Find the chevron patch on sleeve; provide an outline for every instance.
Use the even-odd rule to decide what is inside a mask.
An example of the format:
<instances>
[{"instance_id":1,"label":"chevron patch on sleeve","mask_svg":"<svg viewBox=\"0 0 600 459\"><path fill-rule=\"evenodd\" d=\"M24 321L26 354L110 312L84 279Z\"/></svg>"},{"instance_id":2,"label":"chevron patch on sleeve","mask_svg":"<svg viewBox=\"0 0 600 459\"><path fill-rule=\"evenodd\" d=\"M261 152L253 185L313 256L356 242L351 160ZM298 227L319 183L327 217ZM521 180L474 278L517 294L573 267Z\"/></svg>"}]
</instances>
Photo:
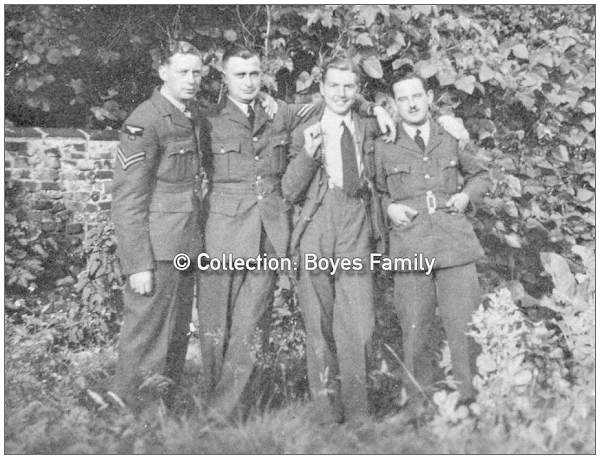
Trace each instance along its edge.
<instances>
[{"instance_id":1,"label":"chevron patch on sleeve","mask_svg":"<svg viewBox=\"0 0 600 459\"><path fill-rule=\"evenodd\" d=\"M302 118L307 115L314 106L314 104L304 104L300 109L297 114L298 116Z\"/></svg>"},{"instance_id":2,"label":"chevron patch on sleeve","mask_svg":"<svg viewBox=\"0 0 600 459\"><path fill-rule=\"evenodd\" d=\"M142 151L134 154L128 157L127 158L119 146L117 149L117 157L121 165L123 170L127 170L131 166L136 163L142 161L146 158L146 153Z\"/></svg>"}]
</instances>

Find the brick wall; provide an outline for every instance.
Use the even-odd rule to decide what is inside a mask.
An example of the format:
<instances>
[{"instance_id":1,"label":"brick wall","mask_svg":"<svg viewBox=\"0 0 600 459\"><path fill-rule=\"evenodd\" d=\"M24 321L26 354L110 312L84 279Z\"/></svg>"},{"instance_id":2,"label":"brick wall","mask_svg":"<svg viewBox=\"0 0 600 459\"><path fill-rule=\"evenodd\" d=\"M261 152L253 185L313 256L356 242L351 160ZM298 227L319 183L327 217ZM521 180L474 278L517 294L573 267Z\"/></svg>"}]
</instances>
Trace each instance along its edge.
<instances>
[{"instance_id":1,"label":"brick wall","mask_svg":"<svg viewBox=\"0 0 600 459\"><path fill-rule=\"evenodd\" d=\"M66 231L70 236L83 237L87 229L97 222L110 217L111 193L111 186L118 135L117 131L85 131L77 129L25 128L5 127L5 181L14 180L20 182L31 197L32 211L30 218L41 222L43 229L50 231Z\"/></svg>"}]
</instances>

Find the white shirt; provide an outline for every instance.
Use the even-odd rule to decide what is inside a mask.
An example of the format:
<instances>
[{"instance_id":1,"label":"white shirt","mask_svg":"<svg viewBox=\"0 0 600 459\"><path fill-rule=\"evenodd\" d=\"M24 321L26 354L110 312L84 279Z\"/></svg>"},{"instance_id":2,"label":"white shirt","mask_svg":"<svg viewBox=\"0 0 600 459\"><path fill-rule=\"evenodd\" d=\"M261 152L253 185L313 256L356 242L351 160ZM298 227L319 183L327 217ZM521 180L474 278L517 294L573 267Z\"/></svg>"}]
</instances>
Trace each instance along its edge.
<instances>
[{"instance_id":1,"label":"white shirt","mask_svg":"<svg viewBox=\"0 0 600 459\"><path fill-rule=\"evenodd\" d=\"M168 94L163 86L160 91L161 95L164 97L187 117L191 117L191 112L187 109L186 105L178 101L172 97Z\"/></svg>"},{"instance_id":2,"label":"white shirt","mask_svg":"<svg viewBox=\"0 0 600 459\"><path fill-rule=\"evenodd\" d=\"M409 124L403 122L402 125L406 133L413 139L415 138L417 128L420 132L420 134L424 141L425 145L427 145L429 140L430 132L430 123L428 119L422 126L409 125Z\"/></svg>"},{"instance_id":3,"label":"white shirt","mask_svg":"<svg viewBox=\"0 0 600 459\"><path fill-rule=\"evenodd\" d=\"M343 188L343 171L341 145L341 139L343 131L342 122L346 124L352 135L354 140L359 174L362 173L363 167L360 150L356 144L355 127L352 118L352 111L343 117L325 108L320 124L323 137L323 156L325 168L329 178L329 185Z\"/></svg>"},{"instance_id":4,"label":"white shirt","mask_svg":"<svg viewBox=\"0 0 600 459\"><path fill-rule=\"evenodd\" d=\"M254 100L249 104L242 103L228 96L229 99L244 113L247 118L248 116L248 106L251 105L255 110L255 100Z\"/></svg>"}]
</instances>

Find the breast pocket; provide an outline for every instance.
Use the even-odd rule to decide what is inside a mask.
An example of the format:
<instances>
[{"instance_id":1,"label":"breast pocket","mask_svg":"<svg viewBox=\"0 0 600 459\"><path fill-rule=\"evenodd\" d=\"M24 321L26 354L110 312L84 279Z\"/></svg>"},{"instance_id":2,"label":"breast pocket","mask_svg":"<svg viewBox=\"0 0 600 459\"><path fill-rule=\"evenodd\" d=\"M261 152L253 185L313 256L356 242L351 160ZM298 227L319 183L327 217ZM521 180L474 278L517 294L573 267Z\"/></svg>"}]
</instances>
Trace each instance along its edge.
<instances>
[{"instance_id":1,"label":"breast pocket","mask_svg":"<svg viewBox=\"0 0 600 459\"><path fill-rule=\"evenodd\" d=\"M212 161L213 175L215 179L231 178L231 169L239 160L239 156L241 152L240 141L238 140L215 140L212 144Z\"/></svg>"},{"instance_id":2,"label":"breast pocket","mask_svg":"<svg viewBox=\"0 0 600 459\"><path fill-rule=\"evenodd\" d=\"M183 139L168 142L165 146L165 153L158 170L157 175L159 179L169 182L192 180L197 173L198 168L199 154L194 139Z\"/></svg>"},{"instance_id":3,"label":"breast pocket","mask_svg":"<svg viewBox=\"0 0 600 459\"><path fill-rule=\"evenodd\" d=\"M272 174L281 175L286 171L287 162L290 142L292 141L288 135L273 136L270 141L271 169Z\"/></svg>"},{"instance_id":4,"label":"breast pocket","mask_svg":"<svg viewBox=\"0 0 600 459\"><path fill-rule=\"evenodd\" d=\"M409 164L401 163L393 163L386 170L388 188L390 195L396 199L401 199L410 196L410 179L411 167Z\"/></svg>"}]
</instances>

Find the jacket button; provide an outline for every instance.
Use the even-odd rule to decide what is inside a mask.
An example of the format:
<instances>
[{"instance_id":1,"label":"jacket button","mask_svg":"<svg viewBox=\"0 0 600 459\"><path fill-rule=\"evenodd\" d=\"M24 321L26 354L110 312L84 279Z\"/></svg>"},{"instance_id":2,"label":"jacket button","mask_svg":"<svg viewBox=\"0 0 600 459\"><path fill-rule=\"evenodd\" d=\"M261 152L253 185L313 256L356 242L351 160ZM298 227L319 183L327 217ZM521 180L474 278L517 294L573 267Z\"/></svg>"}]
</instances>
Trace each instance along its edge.
<instances>
[{"instance_id":1,"label":"jacket button","mask_svg":"<svg viewBox=\"0 0 600 459\"><path fill-rule=\"evenodd\" d=\"M258 195L257 198L257 200L262 200L263 198L263 196L262 195Z\"/></svg>"},{"instance_id":2,"label":"jacket button","mask_svg":"<svg viewBox=\"0 0 600 459\"><path fill-rule=\"evenodd\" d=\"M220 150L221 153L225 153L225 150L223 146Z\"/></svg>"},{"instance_id":3,"label":"jacket button","mask_svg":"<svg viewBox=\"0 0 600 459\"><path fill-rule=\"evenodd\" d=\"M423 158L424 163L425 162L429 161L429 157L425 156Z\"/></svg>"},{"instance_id":4,"label":"jacket button","mask_svg":"<svg viewBox=\"0 0 600 459\"><path fill-rule=\"evenodd\" d=\"M257 181L258 180L261 180L262 177L260 176L256 176Z\"/></svg>"},{"instance_id":5,"label":"jacket button","mask_svg":"<svg viewBox=\"0 0 600 459\"><path fill-rule=\"evenodd\" d=\"M451 160L450 163L451 166L455 166L456 165L456 161L455 160Z\"/></svg>"},{"instance_id":6,"label":"jacket button","mask_svg":"<svg viewBox=\"0 0 600 459\"><path fill-rule=\"evenodd\" d=\"M430 175L429 174L425 174L424 177L426 179L430 179Z\"/></svg>"},{"instance_id":7,"label":"jacket button","mask_svg":"<svg viewBox=\"0 0 600 459\"><path fill-rule=\"evenodd\" d=\"M179 153L182 154L186 151L182 148Z\"/></svg>"},{"instance_id":8,"label":"jacket button","mask_svg":"<svg viewBox=\"0 0 600 459\"><path fill-rule=\"evenodd\" d=\"M253 142L257 142L258 141L258 137L253 137L252 141L253 139Z\"/></svg>"},{"instance_id":9,"label":"jacket button","mask_svg":"<svg viewBox=\"0 0 600 459\"><path fill-rule=\"evenodd\" d=\"M259 156L255 156L254 159L257 161L259 161L260 157Z\"/></svg>"},{"instance_id":10,"label":"jacket button","mask_svg":"<svg viewBox=\"0 0 600 459\"><path fill-rule=\"evenodd\" d=\"M284 145L285 144L285 140L281 140L281 144Z\"/></svg>"},{"instance_id":11,"label":"jacket button","mask_svg":"<svg viewBox=\"0 0 600 459\"><path fill-rule=\"evenodd\" d=\"M398 168L396 167L393 168L394 172L398 172Z\"/></svg>"}]
</instances>

